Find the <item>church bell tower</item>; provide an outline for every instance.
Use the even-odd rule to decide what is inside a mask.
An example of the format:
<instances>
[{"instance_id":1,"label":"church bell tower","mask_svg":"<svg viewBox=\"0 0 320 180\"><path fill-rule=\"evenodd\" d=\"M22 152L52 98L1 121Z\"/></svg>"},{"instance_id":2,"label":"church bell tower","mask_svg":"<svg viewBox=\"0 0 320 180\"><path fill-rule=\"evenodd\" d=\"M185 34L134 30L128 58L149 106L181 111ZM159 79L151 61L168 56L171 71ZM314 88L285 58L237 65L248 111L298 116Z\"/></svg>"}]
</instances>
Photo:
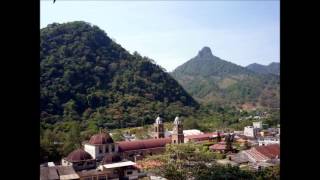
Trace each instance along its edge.
<instances>
[{"instance_id":1,"label":"church bell tower","mask_svg":"<svg viewBox=\"0 0 320 180\"><path fill-rule=\"evenodd\" d=\"M155 121L154 125L154 129L153 138L155 139L164 138L164 126L162 120L163 119L159 116L158 116Z\"/></svg>"},{"instance_id":2,"label":"church bell tower","mask_svg":"<svg viewBox=\"0 0 320 180\"><path fill-rule=\"evenodd\" d=\"M173 144L177 144L184 143L184 141L183 126L182 122L178 116L177 116L174 121L173 131L171 139Z\"/></svg>"}]
</instances>

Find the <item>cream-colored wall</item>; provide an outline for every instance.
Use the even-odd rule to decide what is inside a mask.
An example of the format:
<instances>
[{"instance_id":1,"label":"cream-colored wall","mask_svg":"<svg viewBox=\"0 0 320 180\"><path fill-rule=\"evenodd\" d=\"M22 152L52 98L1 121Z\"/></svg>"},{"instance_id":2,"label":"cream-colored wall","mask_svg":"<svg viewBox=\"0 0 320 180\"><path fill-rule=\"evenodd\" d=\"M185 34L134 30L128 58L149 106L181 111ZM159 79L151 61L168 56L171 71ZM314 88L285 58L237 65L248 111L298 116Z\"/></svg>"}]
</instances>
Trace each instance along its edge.
<instances>
[{"instance_id":1,"label":"cream-colored wall","mask_svg":"<svg viewBox=\"0 0 320 180\"><path fill-rule=\"evenodd\" d=\"M244 128L244 134L245 136L254 137L256 136L257 130L252 126L248 126Z\"/></svg>"},{"instance_id":2,"label":"cream-colored wall","mask_svg":"<svg viewBox=\"0 0 320 180\"><path fill-rule=\"evenodd\" d=\"M97 153L97 148L94 146L87 144L84 145L84 150L90 154L93 158L94 159L96 159Z\"/></svg>"},{"instance_id":3,"label":"cream-colored wall","mask_svg":"<svg viewBox=\"0 0 320 180\"><path fill-rule=\"evenodd\" d=\"M104 154L113 153L117 153L118 151L118 144L114 144L115 148L114 147L114 152L112 152L112 144L101 145L93 146L95 145L85 144L84 146L84 150L90 154L94 159L100 159L104 157L106 155ZM99 147L102 147L102 153L99 153ZM106 151L106 147L107 147L109 151Z\"/></svg>"},{"instance_id":4,"label":"cream-colored wall","mask_svg":"<svg viewBox=\"0 0 320 180\"><path fill-rule=\"evenodd\" d=\"M61 162L62 166L72 166L72 163L67 161L64 159L62 159Z\"/></svg>"}]
</instances>

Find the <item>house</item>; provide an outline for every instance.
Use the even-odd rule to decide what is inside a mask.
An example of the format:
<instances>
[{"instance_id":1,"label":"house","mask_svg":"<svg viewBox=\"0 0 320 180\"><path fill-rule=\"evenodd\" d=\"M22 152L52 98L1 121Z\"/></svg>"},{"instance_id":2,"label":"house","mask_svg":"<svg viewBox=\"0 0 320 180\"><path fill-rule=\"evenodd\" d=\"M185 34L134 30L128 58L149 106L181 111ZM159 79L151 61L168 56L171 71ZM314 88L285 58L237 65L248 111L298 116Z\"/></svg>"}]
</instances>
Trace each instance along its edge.
<instances>
[{"instance_id":1,"label":"house","mask_svg":"<svg viewBox=\"0 0 320 180\"><path fill-rule=\"evenodd\" d=\"M222 137L225 135L222 133L212 132L214 133L206 133L197 135L193 135L185 136L185 142L196 142L207 141L215 139L217 139L219 136Z\"/></svg>"},{"instance_id":2,"label":"house","mask_svg":"<svg viewBox=\"0 0 320 180\"><path fill-rule=\"evenodd\" d=\"M255 126L246 126L244 129L244 135L250 137L256 137L258 132L259 132L259 129L254 127Z\"/></svg>"},{"instance_id":3,"label":"house","mask_svg":"<svg viewBox=\"0 0 320 180\"><path fill-rule=\"evenodd\" d=\"M123 161L119 162L110 164L101 165L97 168L103 172L107 172L108 174L108 179L118 178L137 179L138 179L139 173L139 169L135 167L136 163L131 161Z\"/></svg>"},{"instance_id":4,"label":"house","mask_svg":"<svg viewBox=\"0 0 320 180\"><path fill-rule=\"evenodd\" d=\"M258 140L259 146L263 146L271 144L280 144L280 138L278 137L274 137L270 136L272 137L260 137Z\"/></svg>"},{"instance_id":5,"label":"house","mask_svg":"<svg viewBox=\"0 0 320 180\"><path fill-rule=\"evenodd\" d=\"M262 123L262 121L258 121L260 122L253 122L253 127L256 128L262 129L263 128ZM256 116L253 118L257 119L259 119L255 117L259 117L261 116Z\"/></svg>"},{"instance_id":6,"label":"house","mask_svg":"<svg viewBox=\"0 0 320 180\"><path fill-rule=\"evenodd\" d=\"M40 180L77 180L80 178L79 176L74 170L72 166L53 166L51 167L41 167L40 170Z\"/></svg>"},{"instance_id":7,"label":"house","mask_svg":"<svg viewBox=\"0 0 320 180\"><path fill-rule=\"evenodd\" d=\"M278 144L270 144L270 145L254 147L248 150L243 151L242 153L243 153L247 156L249 161L254 163L261 162L275 162L280 159L280 145Z\"/></svg>"},{"instance_id":8,"label":"house","mask_svg":"<svg viewBox=\"0 0 320 180\"><path fill-rule=\"evenodd\" d=\"M117 153L118 151L118 144L114 142L112 138L108 132L100 132L99 134L93 135L90 139L90 141L84 144L84 148L86 152L87 152L91 155L93 159L97 159L98 161L102 160L105 155L108 154Z\"/></svg>"},{"instance_id":9,"label":"house","mask_svg":"<svg viewBox=\"0 0 320 180\"><path fill-rule=\"evenodd\" d=\"M77 173L79 176L79 180L93 180L91 179L104 180L110 179L112 178L109 172L107 172L95 169L90 169L92 170L86 170L80 171ZM116 178L114 178L114 179L118 179Z\"/></svg>"},{"instance_id":10,"label":"house","mask_svg":"<svg viewBox=\"0 0 320 180\"><path fill-rule=\"evenodd\" d=\"M71 166L77 171L83 170L86 169L91 169L96 167L96 161L89 153L84 150L80 148L73 151L65 158L64 157L61 161L62 166Z\"/></svg>"},{"instance_id":11,"label":"house","mask_svg":"<svg viewBox=\"0 0 320 180\"><path fill-rule=\"evenodd\" d=\"M57 171L55 167L40 167L40 180L58 180L60 179Z\"/></svg>"},{"instance_id":12,"label":"house","mask_svg":"<svg viewBox=\"0 0 320 180\"><path fill-rule=\"evenodd\" d=\"M223 142L219 143L213 145L209 147L210 150L215 151L222 153L226 152L227 148L225 147L227 147L225 143Z\"/></svg>"},{"instance_id":13,"label":"house","mask_svg":"<svg viewBox=\"0 0 320 180\"><path fill-rule=\"evenodd\" d=\"M280 161L280 146L277 144L270 144L272 145L263 146L259 146L251 148L252 149L242 151L236 154L229 155L228 158L232 161L239 164L239 167L243 167L245 166L254 170L267 167L272 166L279 163Z\"/></svg>"},{"instance_id":14,"label":"house","mask_svg":"<svg viewBox=\"0 0 320 180\"><path fill-rule=\"evenodd\" d=\"M76 180L80 178L78 174L77 174L72 166L56 166L56 168L58 172L60 180Z\"/></svg>"}]
</instances>

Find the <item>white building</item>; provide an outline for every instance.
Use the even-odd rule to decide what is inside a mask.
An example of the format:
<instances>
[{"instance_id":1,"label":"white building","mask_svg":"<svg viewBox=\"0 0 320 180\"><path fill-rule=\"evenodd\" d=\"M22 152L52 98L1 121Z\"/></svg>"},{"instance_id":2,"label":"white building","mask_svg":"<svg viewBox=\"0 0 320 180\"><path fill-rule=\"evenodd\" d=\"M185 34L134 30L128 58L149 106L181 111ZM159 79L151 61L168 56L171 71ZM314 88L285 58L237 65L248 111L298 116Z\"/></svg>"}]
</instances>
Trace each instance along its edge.
<instances>
[{"instance_id":1,"label":"white building","mask_svg":"<svg viewBox=\"0 0 320 180\"><path fill-rule=\"evenodd\" d=\"M262 121L257 121L259 122L253 122L253 127L256 128L262 129L263 128Z\"/></svg>"},{"instance_id":2,"label":"white building","mask_svg":"<svg viewBox=\"0 0 320 180\"><path fill-rule=\"evenodd\" d=\"M189 130L183 130L184 137L185 136L197 135L204 134L202 131L195 129L191 129ZM165 133L165 137L170 137L171 136L173 132L171 131L166 131Z\"/></svg>"},{"instance_id":3,"label":"white building","mask_svg":"<svg viewBox=\"0 0 320 180\"><path fill-rule=\"evenodd\" d=\"M118 151L118 144L114 143L112 138L110 137L109 133L102 133L92 136L89 142L84 144L84 150L89 153L92 157L93 159L102 160L105 155L108 154L117 153Z\"/></svg>"},{"instance_id":4,"label":"white building","mask_svg":"<svg viewBox=\"0 0 320 180\"><path fill-rule=\"evenodd\" d=\"M258 140L259 146L263 146L271 144L280 144L280 139L277 137L265 137L263 138L259 138Z\"/></svg>"},{"instance_id":5,"label":"white building","mask_svg":"<svg viewBox=\"0 0 320 180\"><path fill-rule=\"evenodd\" d=\"M253 127L254 126L246 126L244 129L244 135L250 137L256 137L257 133L258 133L258 129Z\"/></svg>"}]
</instances>

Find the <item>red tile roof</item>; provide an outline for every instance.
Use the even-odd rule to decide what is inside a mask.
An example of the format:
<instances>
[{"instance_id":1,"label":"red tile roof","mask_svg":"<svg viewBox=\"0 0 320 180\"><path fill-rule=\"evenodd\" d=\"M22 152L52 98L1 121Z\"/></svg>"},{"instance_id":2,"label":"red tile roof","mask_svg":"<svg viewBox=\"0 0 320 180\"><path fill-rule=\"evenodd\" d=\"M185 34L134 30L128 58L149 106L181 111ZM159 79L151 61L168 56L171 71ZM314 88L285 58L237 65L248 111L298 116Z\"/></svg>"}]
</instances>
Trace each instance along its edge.
<instances>
[{"instance_id":1,"label":"red tile roof","mask_svg":"<svg viewBox=\"0 0 320 180\"><path fill-rule=\"evenodd\" d=\"M116 142L118 143L119 151L122 152L134 150L144 149L148 149L161 147L165 147L165 145L171 143L171 138L160 138L158 139L150 139L142 140L130 141L126 141Z\"/></svg>"},{"instance_id":2,"label":"red tile roof","mask_svg":"<svg viewBox=\"0 0 320 180\"><path fill-rule=\"evenodd\" d=\"M211 146L210 145L209 149L216 150L225 150L226 149L226 145L224 144L215 144Z\"/></svg>"},{"instance_id":3,"label":"red tile roof","mask_svg":"<svg viewBox=\"0 0 320 180\"><path fill-rule=\"evenodd\" d=\"M210 139L208 138L217 136L217 133L213 132L215 133L208 133L196 135L192 135L186 136L184 137L190 139L188 140L197 139ZM220 133L220 136L223 136L223 133Z\"/></svg>"},{"instance_id":4,"label":"red tile roof","mask_svg":"<svg viewBox=\"0 0 320 180\"><path fill-rule=\"evenodd\" d=\"M261 146L255 147L256 151L257 151L265 156L267 156L267 157L272 159L278 157L280 157L280 148L279 144L269 144L271 145Z\"/></svg>"},{"instance_id":5,"label":"red tile roof","mask_svg":"<svg viewBox=\"0 0 320 180\"><path fill-rule=\"evenodd\" d=\"M262 146L254 147L249 150L243 151L253 159L258 162L260 161L264 161L277 158L277 156L280 157L280 148L279 144L270 144L272 145Z\"/></svg>"},{"instance_id":6,"label":"red tile roof","mask_svg":"<svg viewBox=\"0 0 320 180\"><path fill-rule=\"evenodd\" d=\"M113 143L113 139L111 137L109 133L98 133L100 134L93 135L90 139L89 144L97 145L102 144L104 144Z\"/></svg>"},{"instance_id":7,"label":"red tile roof","mask_svg":"<svg viewBox=\"0 0 320 180\"><path fill-rule=\"evenodd\" d=\"M91 155L82 149L77 149L73 151L65 158L65 159L70 162L75 162L89 160L93 159Z\"/></svg>"}]
</instances>

